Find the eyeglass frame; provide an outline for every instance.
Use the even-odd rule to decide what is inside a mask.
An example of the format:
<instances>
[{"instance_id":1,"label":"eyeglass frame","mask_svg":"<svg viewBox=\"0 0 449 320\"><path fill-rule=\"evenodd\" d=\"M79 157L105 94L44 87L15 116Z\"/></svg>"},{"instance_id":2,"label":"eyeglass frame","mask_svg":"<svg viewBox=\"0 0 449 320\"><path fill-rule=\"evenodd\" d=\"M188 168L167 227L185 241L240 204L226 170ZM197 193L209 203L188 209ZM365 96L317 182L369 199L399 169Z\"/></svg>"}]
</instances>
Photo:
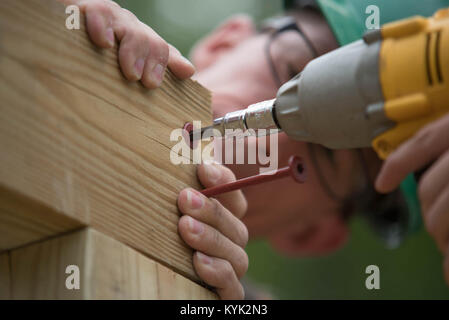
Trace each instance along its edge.
<instances>
[{"instance_id":1,"label":"eyeglass frame","mask_svg":"<svg viewBox=\"0 0 449 320\"><path fill-rule=\"evenodd\" d=\"M294 16L279 16L270 18L263 21L260 26L260 32L264 32L271 31L270 35L265 47L265 53L270 69L270 70L277 85L279 88L283 83L276 69L275 64L272 58L271 53L271 46L274 40L281 34L287 31L295 31L299 34L306 44L308 48L311 52L314 59L320 56L317 50L309 38L298 24Z\"/></svg>"}]
</instances>

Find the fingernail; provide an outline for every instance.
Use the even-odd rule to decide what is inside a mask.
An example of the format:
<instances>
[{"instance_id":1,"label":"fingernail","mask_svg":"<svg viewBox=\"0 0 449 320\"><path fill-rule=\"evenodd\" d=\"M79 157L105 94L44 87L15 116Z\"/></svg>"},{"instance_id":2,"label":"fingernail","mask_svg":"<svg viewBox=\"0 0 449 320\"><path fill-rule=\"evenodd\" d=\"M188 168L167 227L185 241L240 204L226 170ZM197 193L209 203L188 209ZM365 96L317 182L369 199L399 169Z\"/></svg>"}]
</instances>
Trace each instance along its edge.
<instances>
[{"instance_id":1,"label":"fingernail","mask_svg":"<svg viewBox=\"0 0 449 320\"><path fill-rule=\"evenodd\" d=\"M204 227L203 226L203 225L194 219L190 217L189 218L189 225L190 231L194 234L198 234L202 233Z\"/></svg>"},{"instance_id":2,"label":"fingernail","mask_svg":"<svg viewBox=\"0 0 449 320\"><path fill-rule=\"evenodd\" d=\"M199 258L200 262L207 265L211 264L212 260L210 257L198 251L197 252L197 257Z\"/></svg>"},{"instance_id":3,"label":"fingernail","mask_svg":"<svg viewBox=\"0 0 449 320\"><path fill-rule=\"evenodd\" d=\"M163 79L164 69L165 69L163 65L159 64L158 64L154 67L153 71L153 75L154 79L155 80L157 85L159 85L161 84Z\"/></svg>"},{"instance_id":4,"label":"fingernail","mask_svg":"<svg viewBox=\"0 0 449 320\"><path fill-rule=\"evenodd\" d=\"M108 28L106 31L106 37L108 42L111 47L113 47L115 43L115 37L114 32L112 28Z\"/></svg>"},{"instance_id":5,"label":"fingernail","mask_svg":"<svg viewBox=\"0 0 449 320\"><path fill-rule=\"evenodd\" d=\"M138 79L140 79L142 77L144 65L144 59L142 58L138 58L135 64L135 74Z\"/></svg>"},{"instance_id":6,"label":"fingernail","mask_svg":"<svg viewBox=\"0 0 449 320\"><path fill-rule=\"evenodd\" d=\"M192 190L187 190L187 198L189 206L193 209L200 209L203 205L204 204L203 199L196 191Z\"/></svg>"},{"instance_id":7,"label":"fingernail","mask_svg":"<svg viewBox=\"0 0 449 320\"><path fill-rule=\"evenodd\" d=\"M221 172L215 165L211 164L204 164L204 166L206 173L207 177L209 180L209 181L213 183L218 181L219 180L221 176Z\"/></svg>"}]
</instances>

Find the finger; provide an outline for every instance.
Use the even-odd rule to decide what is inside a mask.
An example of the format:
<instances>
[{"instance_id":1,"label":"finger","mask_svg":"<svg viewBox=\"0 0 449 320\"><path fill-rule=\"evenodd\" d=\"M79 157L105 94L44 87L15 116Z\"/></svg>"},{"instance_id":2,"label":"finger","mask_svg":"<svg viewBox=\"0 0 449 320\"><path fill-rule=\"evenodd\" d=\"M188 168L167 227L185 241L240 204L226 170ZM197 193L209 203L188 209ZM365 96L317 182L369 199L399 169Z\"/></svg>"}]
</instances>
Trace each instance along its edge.
<instances>
[{"instance_id":1,"label":"finger","mask_svg":"<svg viewBox=\"0 0 449 320\"><path fill-rule=\"evenodd\" d=\"M153 89L159 87L162 83L167 65L169 57L169 48L167 43L161 38L150 28L146 25L142 24L148 36L146 45L149 47L149 53L147 57L144 70L143 75L141 80L143 85L148 88Z\"/></svg>"},{"instance_id":2,"label":"finger","mask_svg":"<svg viewBox=\"0 0 449 320\"><path fill-rule=\"evenodd\" d=\"M111 6L107 2L103 1L95 1L91 2L87 2L84 7L84 10L86 14L86 21L87 31L92 41L98 46L102 48L112 48L115 43L115 38L114 31L112 26L113 20L113 12Z\"/></svg>"},{"instance_id":3,"label":"finger","mask_svg":"<svg viewBox=\"0 0 449 320\"><path fill-rule=\"evenodd\" d=\"M127 79L131 81L137 81L141 79L144 71L145 65L149 52L149 47L146 42L147 38L143 32L139 32L135 31L127 31L120 43L119 54L119 60L122 72Z\"/></svg>"},{"instance_id":4,"label":"finger","mask_svg":"<svg viewBox=\"0 0 449 320\"><path fill-rule=\"evenodd\" d=\"M208 255L215 257L224 259L230 262L235 272L239 278L246 273L248 266L248 257L245 251L239 246L227 238L218 231L210 226L199 221L189 216L182 216L178 222L179 232L183 240L191 247L196 250L203 252Z\"/></svg>"},{"instance_id":5,"label":"finger","mask_svg":"<svg viewBox=\"0 0 449 320\"><path fill-rule=\"evenodd\" d=\"M428 231L434 238L440 250L444 253L448 245L449 227L449 186L447 186L445 190L440 194L435 202L428 211L425 215L424 220Z\"/></svg>"},{"instance_id":6,"label":"finger","mask_svg":"<svg viewBox=\"0 0 449 320\"><path fill-rule=\"evenodd\" d=\"M233 242L243 248L245 247L248 241L248 231L243 222L236 217L220 203L215 199L209 199L197 191L192 189L185 189L180 192L178 199L178 207L182 213L189 215L195 219L211 226L216 229Z\"/></svg>"},{"instance_id":7,"label":"finger","mask_svg":"<svg viewBox=\"0 0 449 320\"><path fill-rule=\"evenodd\" d=\"M129 11L124 9L121 9L116 12L116 16L114 22L114 32L120 44L118 56L121 70L126 78L131 81L137 81L141 79L144 71L145 65L149 52L149 45L151 42L151 35L148 34L146 29L142 27L141 23L134 14Z\"/></svg>"},{"instance_id":8,"label":"finger","mask_svg":"<svg viewBox=\"0 0 449 320\"><path fill-rule=\"evenodd\" d=\"M169 44L169 53L168 66L175 76L180 79L186 79L191 77L195 73L195 69L192 63L181 54L176 48Z\"/></svg>"},{"instance_id":9,"label":"finger","mask_svg":"<svg viewBox=\"0 0 449 320\"><path fill-rule=\"evenodd\" d=\"M236 180L234 173L228 168L224 166L216 164L202 164L197 167L197 173L200 181L206 188L218 185L230 183ZM237 191L228 192L214 197L225 207L237 217L242 218L246 213L248 206L247 201L241 190L235 190Z\"/></svg>"},{"instance_id":10,"label":"finger","mask_svg":"<svg viewBox=\"0 0 449 320\"><path fill-rule=\"evenodd\" d=\"M424 212L434 203L439 194L441 194L443 190L446 186L449 180L449 150L444 155L439 158L425 173L422 177L419 183L419 187L418 191L420 202Z\"/></svg>"},{"instance_id":11,"label":"finger","mask_svg":"<svg viewBox=\"0 0 449 320\"><path fill-rule=\"evenodd\" d=\"M443 153L449 146L449 140L442 137L449 137L449 114L441 119L430 124L422 129L410 139L405 142L387 158L376 180L376 190L382 193L387 193L397 188L400 183L408 174L416 171L422 168Z\"/></svg>"},{"instance_id":12,"label":"finger","mask_svg":"<svg viewBox=\"0 0 449 320\"><path fill-rule=\"evenodd\" d=\"M132 81L140 80L145 87L153 89L159 87L163 80L168 61L169 50L167 44L156 32L136 18L134 14L126 10L122 10L120 21L116 25L116 33L120 44L119 55L120 65L126 78Z\"/></svg>"},{"instance_id":13,"label":"finger","mask_svg":"<svg viewBox=\"0 0 449 320\"><path fill-rule=\"evenodd\" d=\"M228 261L222 259L210 257L197 251L193 257L193 262L195 270L200 278L209 285L215 287L220 298L226 300L244 299L244 290L235 273L231 265Z\"/></svg>"}]
</instances>

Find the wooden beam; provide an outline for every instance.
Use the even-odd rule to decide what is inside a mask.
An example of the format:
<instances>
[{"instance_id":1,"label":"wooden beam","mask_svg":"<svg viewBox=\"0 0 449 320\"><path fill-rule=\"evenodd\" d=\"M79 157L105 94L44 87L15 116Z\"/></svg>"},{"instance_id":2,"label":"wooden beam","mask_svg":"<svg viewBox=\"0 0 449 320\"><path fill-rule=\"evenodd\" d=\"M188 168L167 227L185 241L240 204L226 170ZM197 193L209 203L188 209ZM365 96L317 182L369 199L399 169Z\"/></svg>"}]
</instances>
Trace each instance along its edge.
<instances>
[{"instance_id":1,"label":"wooden beam","mask_svg":"<svg viewBox=\"0 0 449 320\"><path fill-rule=\"evenodd\" d=\"M88 228L83 230L14 250L10 252L11 277L10 290L12 299L217 299L216 295L205 288L161 265L119 242L92 229ZM79 267L79 289L73 289L69 290L66 286L66 280L73 272L66 273L66 268L70 265Z\"/></svg>"},{"instance_id":2,"label":"wooden beam","mask_svg":"<svg viewBox=\"0 0 449 320\"><path fill-rule=\"evenodd\" d=\"M37 241L44 238L70 230L81 228L82 224L78 221L70 217L53 210L35 200L28 198L13 191L4 188L0 185L0 250L15 248L31 242Z\"/></svg>"},{"instance_id":3,"label":"wooden beam","mask_svg":"<svg viewBox=\"0 0 449 320\"><path fill-rule=\"evenodd\" d=\"M52 0L1 0L0 5L0 143L3 152L0 161L0 198L0 221L7 233L0 232L0 250L9 249L87 225L123 242L182 274L197 280L191 261L191 251L180 238L177 232L178 213L176 202L178 191L187 186L199 187L193 165L175 165L170 162L170 149L177 141L170 141L170 132L188 121L199 120L207 124L211 122L210 93L193 80L179 81L168 72L161 89L147 90L137 83L130 83L125 80L118 67L116 50L98 50L89 41L84 26L79 30L68 30L65 26L66 17L64 6Z\"/></svg>"},{"instance_id":4,"label":"wooden beam","mask_svg":"<svg viewBox=\"0 0 449 320\"><path fill-rule=\"evenodd\" d=\"M10 259L9 253L2 253L4 254L0 254L0 300L2 300L11 299L10 292L11 287L10 276Z\"/></svg>"}]
</instances>

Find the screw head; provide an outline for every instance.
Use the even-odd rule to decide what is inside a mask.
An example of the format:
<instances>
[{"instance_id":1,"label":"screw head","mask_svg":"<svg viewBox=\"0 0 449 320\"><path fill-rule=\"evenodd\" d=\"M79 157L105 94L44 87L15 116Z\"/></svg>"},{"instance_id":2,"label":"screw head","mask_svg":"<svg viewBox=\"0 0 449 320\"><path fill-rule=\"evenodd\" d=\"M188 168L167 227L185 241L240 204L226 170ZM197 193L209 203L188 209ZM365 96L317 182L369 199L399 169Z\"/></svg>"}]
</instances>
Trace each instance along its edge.
<instances>
[{"instance_id":1,"label":"screw head","mask_svg":"<svg viewBox=\"0 0 449 320\"><path fill-rule=\"evenodd\" d=\"M192 139L191 138L191 134L194 129L193 124L190 122L188 122L184 124L183 131L183 136L184 140L188 146L192 149L194 149L198 146L198 142L200 141L195 141Z\"/></svg>"}]
</instances>

